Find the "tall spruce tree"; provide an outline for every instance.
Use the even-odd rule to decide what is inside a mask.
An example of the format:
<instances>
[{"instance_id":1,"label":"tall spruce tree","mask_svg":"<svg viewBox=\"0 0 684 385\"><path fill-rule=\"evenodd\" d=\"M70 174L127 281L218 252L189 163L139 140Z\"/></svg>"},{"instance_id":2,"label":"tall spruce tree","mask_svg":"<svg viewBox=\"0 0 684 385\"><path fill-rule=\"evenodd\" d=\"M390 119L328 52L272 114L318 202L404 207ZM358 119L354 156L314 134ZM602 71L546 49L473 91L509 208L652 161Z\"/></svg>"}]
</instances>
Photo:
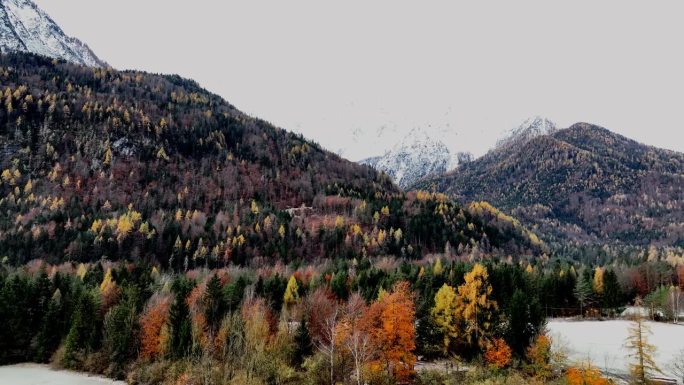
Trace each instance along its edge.
<instances>
[{"instance_id":1,"label":"tall spruce tree","mask_svg":"<svg viewBox=\"0 0 684 385\"><path fill-rule=\"evenodd\" d=\"M47 310L42 322L37 338L37 343L36 360L39 362L47 362L50 358L52 354L57 348L63 336L61 328L62 308L62 297L60 289L56 289L50 300Z\"/></svg>"},{"instance_id":2,"label":"tall spruce tree","mask_svg":"<svg viewBox=\"0 0 684 385\"><path fill-rule=\"evenodd\" d=\"M133 357L134 338L137 324L136 322L137 318L136 306L138 293L137 288L128 286L124 289L122 299L107 312L104 319L103 346L104 350L112 364L112 374L117 375L121 375L125 364Z\"/></svg>"},{"instance_id":3,"label":"tall spruce tree","mask_svg":"<svg viewBox=\"0 0 684 385\"><path fill-rule=\"evenodd\" d=\"M180 358L185 356L189 353L192 342L191 325L189 308L186 299L193 287L192 282L183 277L175 279L172 285L172 290L175 295L174 301L171 305L169 312L170 342L170 347L169 352L172 358Z\"/></svg>"},{"instance_id":4,"label":"tall spruce tree","mask_svg":"<svg viewBox=\"0 0 684 385\"><path fill-rule=\"evenodd\" d=\"M306 321L303 317L295 331L294 340L294 351L292 356L293 358L292 362L295 367L298 368L302 365L306 357L310 356L312 353L313 347L308 328L307 329Z\"/></svg>"},{"instance_id":5,"label":"tall spruce tree","mask_svg":"<svg viewBox=\"0 0 684 385\"><path fill-rule=\"evenodd\" d=\"M65 346L64 365L68 367L73 366L82 354L87 354L98 346L100 339L101 323L99 320L98 302L94 293L87 290L83 290L78 294L79 296L71 321L71 326L66 338Z\"/></svg>"},{"instance_id":6,"label":"tall spruce tree","mask_svg":"<svg viewBox=\"0 0 684 385\"><path fill-rule=\"evenodd\" d=\"M545 320L544 315L538 300L535 298L530 299L529 295L520 290L515 290L507 310L508 326L506 330L506 340L509 345L516 354L522 357L535 336L542 330Z\"/></svg>"},{"instance_id":7,"label":"tall spruce tree","mask_svg":"<svg viewBox=\"0 0 684 385\"><path fill-rule=\"evenodd\" d=\"M215 335L220 325L222 319L225 313L225 300L220 280L215 273L214 276L208 281L204 297L205 314L209 330L211 336Z\"/></svg>"}]
</instances>

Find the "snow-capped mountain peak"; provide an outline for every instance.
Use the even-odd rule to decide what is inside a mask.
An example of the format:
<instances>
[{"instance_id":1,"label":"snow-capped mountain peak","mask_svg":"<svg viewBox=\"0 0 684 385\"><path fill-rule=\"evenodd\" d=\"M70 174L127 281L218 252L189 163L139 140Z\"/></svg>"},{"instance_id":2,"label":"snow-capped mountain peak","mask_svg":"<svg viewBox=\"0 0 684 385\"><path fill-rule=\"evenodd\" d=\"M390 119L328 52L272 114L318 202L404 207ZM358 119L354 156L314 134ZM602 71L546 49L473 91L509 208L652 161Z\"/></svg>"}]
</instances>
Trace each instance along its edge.
<instances>
[{"instance_id":1,"label":"snow-capped mountain peak","mask_svg":"<svg viewBox=\"0 0 684 385\"><path fill-rule=\"evenodd\" d=\"M534 116L525 120L521 125L509 131L509 133L502 139L497 142L497 147L502 147L517 143L526 142L536 137L553 133L557 130L556 124L546 118L538 116Z\"/></svg>"},{"instance_id":2,"label":"snow-capped mountain peak","mask_svg":"<svg viewBox=\"0 0 684 385\"><path fill-rule=\"evenodd\" d=\"M422 129L413 129L382 156L369 158L361 161L360 163L370 165L378 170L387 173L401 188L406 188L412 185L420 179L432 175L438 175L456 167L461 162L471 158L465 154L452 155L446 145L439 140L432 137Z\"/></svg>"},{"instance_id":3,"label":"snow-capped mountain peak","mask_svg":"<svg viewBox=\"0 0 684 385\"><path fill-rule=\"evenodd\" d=\"M0 0L0 52L4 53L14 51L29 52L53 58L61 59L78 64L97 67L105 66L104 62L97 58L87 45L75 38L67 36L57 24L42 10L30 0Z\"/></svg>"}]
</instances>

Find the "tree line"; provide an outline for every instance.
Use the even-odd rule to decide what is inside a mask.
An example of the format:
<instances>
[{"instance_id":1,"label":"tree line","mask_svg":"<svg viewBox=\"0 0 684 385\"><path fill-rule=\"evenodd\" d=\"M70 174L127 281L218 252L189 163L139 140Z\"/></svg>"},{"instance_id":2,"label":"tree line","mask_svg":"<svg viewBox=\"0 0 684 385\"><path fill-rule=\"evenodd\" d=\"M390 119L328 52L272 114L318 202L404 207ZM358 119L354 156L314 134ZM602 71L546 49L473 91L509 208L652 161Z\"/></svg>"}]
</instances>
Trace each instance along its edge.
<instances>
[{"instance_id":1,"label":"tree line","mask_svg":"<svg viewBox=\"0 0 684 385\"><path fill-rule=\"evenodd\" d=\"M197 268L181 274L139 262L62 263L54 266L38 259L20 268L3 265L0 277L0 315L4 326L0 332L0 363L28 361L50 362L58 366L100 373L141 384L172 383L288 383L337 384L430 383L431 371L416 371L417 362L457 358L463 362L480 365L493 376L506 373L535 381L566 381L568 376L591 376L591 368L562 368L551 338L545 334L546 308L571 307L576 315L603 317L616 312L641 294L632 271L645 272L655 268L648 261L636 266L608 266L593 268L568 264L531 265L490 260L472 262L462 259L441 258L418 261L387 258L357 261L336 260L316 265L302 264L211 269ZM669 284L680 292L684 269L669 266Z\"/></svg>"}]
</instances>

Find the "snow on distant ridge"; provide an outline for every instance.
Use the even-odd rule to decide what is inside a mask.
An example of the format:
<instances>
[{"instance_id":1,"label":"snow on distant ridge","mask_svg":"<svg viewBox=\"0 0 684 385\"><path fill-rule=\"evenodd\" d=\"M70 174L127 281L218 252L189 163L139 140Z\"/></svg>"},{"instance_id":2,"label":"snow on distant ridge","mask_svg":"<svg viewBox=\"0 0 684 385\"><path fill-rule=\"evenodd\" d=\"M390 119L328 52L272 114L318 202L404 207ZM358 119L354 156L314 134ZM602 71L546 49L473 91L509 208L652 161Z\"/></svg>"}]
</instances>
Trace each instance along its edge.
<instances>
[{"instance_id":1,"label":"snow on distant ridge","mask_svg":"<svg viewBox=\"0 0 684 385\"><path fill-rule=\"evenodd\" d=\"M497 147L502 147L514 144L525 142L539 136L551 134L557 130L556 124L546 118L539 116L535 116L525 120L521 125L509 131L508 135L497 142Z\"/></svg>"},{"instance_id":2,"label":"snow on distant ridge","mask_svg":"<svg viewBox=\"0 0 684 385\"><path fill-rule=\"evenodd\" d=\"M421 129L415 129L411 131L382 156L373 157L362 160L360 163L369 165L385 173L393 179L400 187L405 188L409 187L419 180L425 177L444 173L456 167L461 163L473 159L470 155L465 153L451 154L447 146L439 140L433 138Z\"/></svg>"},{"instance_id":3,"label":"snow on distant ridge","mask_svg":"<svg viewBox=\"0 0 684 385\"><path fill-rule=\"evenodd\" d=\"M29 52L53 58L61 59L78 64L96 67L106 66L104 62L97 58L87 45L75 38L67 36L57 24L42 10L30 0L0 0L0 52L4 53L14 51Z\"/></svg>"}]
</instances>

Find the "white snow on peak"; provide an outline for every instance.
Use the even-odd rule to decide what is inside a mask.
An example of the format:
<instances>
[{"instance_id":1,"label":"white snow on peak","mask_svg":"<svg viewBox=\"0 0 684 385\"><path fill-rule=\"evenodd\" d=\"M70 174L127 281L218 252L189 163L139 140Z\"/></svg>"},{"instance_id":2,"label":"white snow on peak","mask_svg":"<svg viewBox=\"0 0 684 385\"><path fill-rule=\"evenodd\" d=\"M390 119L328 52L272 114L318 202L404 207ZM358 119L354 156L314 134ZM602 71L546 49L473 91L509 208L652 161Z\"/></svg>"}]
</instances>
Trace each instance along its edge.
<instances>
[{"instance_id":1,"label":"white snow on peak","mask_svg":"<svg viewBox=\"0 0 684 385\"><path fill-rule=\"evenodd\" d=\"M431 136L422 129L413 129L382 156L370 158L360 161L360 163L370 165L380 171L384 172L394 180L400 187L405 188L409 187L422 178L433 175L439 175L456 167L461 163L472 158L468 154L461 153L452 155L447 146L440 140Z\"/></svg>"},{"instance_id":2,"label":"white snow on peak","mask_svg":"<svg viewBox=\"0 0 684 385\"><path fill-rule=\"evenodd\" d=\"M525 120L521 125L509 131L505 137L497 142L497 147L504 147L513 144L524 143L536 137L551 134L558 130L557 129L556 125L548 119L540 116L535 116Z\"/></svg>"},{"instance_id":3,"label":"white snow on peak","mask_svg":"<svg viewBox=\"0 0 684 385\"><path fill-rule=\"evenodd\" d=\"M53 58L61 59L78 64L96 67L100 67L105 65L85 44L75 38L67 36L57 24L43 11L30 0L0 0L0 51L4 53L11 51L29 52Z\"/></svg>"}]
</instances>

